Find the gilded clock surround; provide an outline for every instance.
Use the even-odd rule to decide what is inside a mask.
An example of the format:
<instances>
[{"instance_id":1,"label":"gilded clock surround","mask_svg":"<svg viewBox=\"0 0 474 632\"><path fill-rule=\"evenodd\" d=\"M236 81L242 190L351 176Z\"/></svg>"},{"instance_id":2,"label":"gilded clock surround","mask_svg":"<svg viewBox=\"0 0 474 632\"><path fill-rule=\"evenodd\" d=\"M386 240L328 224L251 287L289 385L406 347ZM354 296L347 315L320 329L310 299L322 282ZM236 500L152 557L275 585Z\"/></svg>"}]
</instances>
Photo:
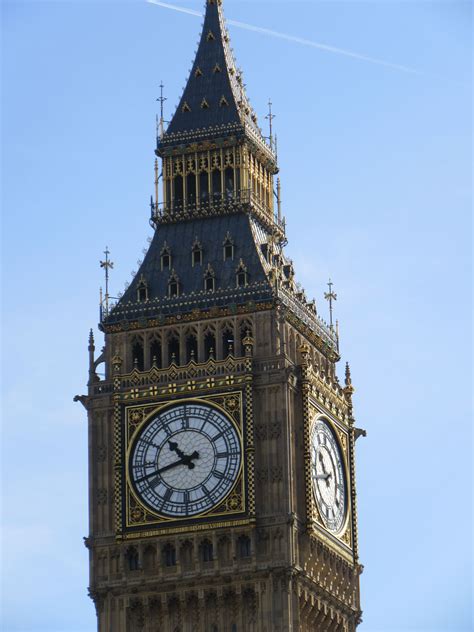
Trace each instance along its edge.
<instances>
[{"instance_id":1,"label":"gilded clock surround","mask_svg":"<svg viewBox=\"0 0 474 632\"><path fill-rule=\"evenodd\" d=\"M245 432L245 409L242 391L232 391L222 394L204 394L199 398L189 398L165 400L158 404L154 402L149 404L124 407L123 413L125 420L124 444L125 498L125 505L124 530L142 527L164 527L169 529L173 526L179 526L184 522L192 524L205 519L209 522L216 519L221 520L225 517L232 518L245 515L247 511L246 491L245 450L243 439ZM134 490L127 465L130 458L130 452L135 437L151 418L169 407L178 404L210 404L231 420L233 425L237 430L239 438L242 457L237 478L231 489L217 506L190 518L172 518L154 513L143 503Z\"/></svg>"}]
</instances>

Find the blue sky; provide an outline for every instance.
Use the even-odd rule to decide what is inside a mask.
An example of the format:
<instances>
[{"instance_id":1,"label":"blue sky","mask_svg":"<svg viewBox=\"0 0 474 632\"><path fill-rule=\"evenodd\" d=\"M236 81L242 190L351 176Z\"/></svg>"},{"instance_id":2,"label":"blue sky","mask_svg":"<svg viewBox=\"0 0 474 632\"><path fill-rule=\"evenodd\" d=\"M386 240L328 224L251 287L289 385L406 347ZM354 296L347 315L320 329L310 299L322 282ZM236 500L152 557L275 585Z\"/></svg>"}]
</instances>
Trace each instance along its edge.
<instances>
[{"instance_id":1,"label":"blue sky","mask_svg":"<svg viewBox=\"0 0 474 632\"><path fill-rule=\"evenodd\" d=\"M430 1L305 2L225 0L227 19L237 20L417 70L411 73L230 26L231 39L262 127L269 97L273 99L279 147L283 201L288 229L288 253L294 260L297 276L324 316L328 311L322 297L328 277L334 279L343 358L352 365L357 423L369 432L356 446L362 580L363 632L462 631L472 629L472 431L470 410L471 174L471 3ZM84 409L71 398L85 391L88 329L98 321L99 260L107 243L114 259L113 292L121 291L150 236L148 200L153 188L154 119L160 79L166 84L168 116L178 100L192 60L201 20L140 1L7 2L3 2L3 250L3 459L2 629L6 632L93 632L96 618L87 593L87 552L81 541L87 533L87 428ZM179 6L200 10L203 3L189 0Z\"/></svg>"}]
</instances>

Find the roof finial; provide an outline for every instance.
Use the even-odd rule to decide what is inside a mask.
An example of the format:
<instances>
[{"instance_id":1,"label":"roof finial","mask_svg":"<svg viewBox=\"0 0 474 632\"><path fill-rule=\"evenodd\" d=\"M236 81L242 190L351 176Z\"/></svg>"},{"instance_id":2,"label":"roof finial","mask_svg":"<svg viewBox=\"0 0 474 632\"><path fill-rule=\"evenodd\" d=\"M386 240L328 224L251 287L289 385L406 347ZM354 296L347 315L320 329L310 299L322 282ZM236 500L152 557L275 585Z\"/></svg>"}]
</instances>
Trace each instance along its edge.
<instances>
[{"instance_id":1,"label":"roof finial","mask_svg":"<svg viewBox=\"0 0 474 632\"><path fill-rule=\"evenodd\" d=\"M269 108L269 112L267 116L265 117L269 122L269 139L270 149L274 150L273 149L273 119L277 116L272 113L272 105L271 99L269 99L268 104Z\"/></svg>"},{"instance_id":2,"label":"roof finial","mask_svg":"<svg viewBox=\"0 0 474 632\"><path fill-rule=\"evenodd\" d=\"M110 251L108 250L108 246L106 246L106 250L104 251L105 257L105 261L100 261L100 267L104 268L105 274L105 315L107 316L109 312L109 297L110 299L109 290L109 269L113 269L114 264L109 258Z\"/></svg>"},{"instance_id":3,"label":"roof finial","mask_svg":"<svg viewBox=\"0 0 474 632\"><path fill-rule=\"evenodd\" d=\"M324 293L324 297L329 303L330 321L330 325L331 331L333 328L333 301L337 300L337 295L332 291L333 283L330 278L328 284L329 292Z\"/></svg>"},{"instance_id":4,"label":"roof finial","mask_svg":"<svg viewBox=\"0 0 474 632\"><path fill-rule=\"evenodd\" d=\"M159 126L158 124L159 130L159 138L162 138L164 133L164 104L167 99L164 95L164 85L162 80L159 86L160 90L160 96L156 99L160 104L160 113Z\"/></svg>"}]
</instances>

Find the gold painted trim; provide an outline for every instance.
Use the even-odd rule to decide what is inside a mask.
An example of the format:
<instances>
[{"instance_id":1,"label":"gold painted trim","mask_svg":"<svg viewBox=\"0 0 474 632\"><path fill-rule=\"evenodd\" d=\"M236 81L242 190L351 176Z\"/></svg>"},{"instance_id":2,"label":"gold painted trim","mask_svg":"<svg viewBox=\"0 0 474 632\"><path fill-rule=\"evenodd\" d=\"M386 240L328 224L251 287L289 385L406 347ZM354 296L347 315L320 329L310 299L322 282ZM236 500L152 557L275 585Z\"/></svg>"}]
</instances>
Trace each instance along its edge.
<instances>
[{"instance_id":1,"label":"gold painted trim","mask_svg":"<svg viewBox=\"0 0 474 632\"><path fill-rule=\"evenodd\" d=\"M204 393L196 397L181 397L170 399L168 394L167 399L145 403L126 404L122 401L120 408L124 416L124 422L119 431L124 443L124 459L117 463L120 474L117 495L118 505L121 509L125 501L124 516L120 515L120 522L117 526L118 537L129 538L144 535L140 529L133 537L130 533L123 533L123 529L159 528L160 534L177 529L191 531L198 527L207 528L215 526L214 518L246 513L251 517L244 520L245 525L255 514L254 466L253 459L252 387L252 377L247 375L245 384L235 390L213 393ZM218 505L202 513L181 518L161 515L147 507L135 493L129 474L129 463L133 444L141 429L149 422L151 418L168 407L188 403L198 403L212 406L227 418L236 430L241 449L242 458L235 482L226 495L219 501ZM209 521L202 525L189 524L178 527L161 528L166 525L206 519ZM142 514L142 519L132 520L133 509ZM226 406L226 401L236 399L237 403L230 408ZM134 423L131 418L135 411L142 417ZM122 487L122 474L125 469L125 480ZM246 397L246 406L244 406L244 388ZM235 509L230 505L233 499L235 504ZM244 422L246 430L244 437ZM122 488L124 496L122 501Z\"/></svg>"},{"instance_id":2,"label":"gold painted trim","mask_svg":"<svg viewBox=\"0 0 474 632\"><path fill-rule=\"evenodd\" d=\"M330 536L343 544L352 550L352 533L348 543L346 539L346 534L352 519L352 488L350 475L349 458L349 433L342 423L332 415L320 409L311 397L309 397L308 406L311 418L309 422L308 447L310 452L310 446L309 444L315 423L319 420L323 420L330 428L334 436L343 460L344 475L346 484L347 510L343 525L339 531L334 533L329 530L325 525L318 506L314 499L313 493L313 485L311 480L311 494L307 501L311 506L311 523L314 530L315 522L314 516L316 512L319 518L316 522L319 528L323 528ZM345 445L343 443L341 435L344 437Z\"/></svg>"}]
</instances>

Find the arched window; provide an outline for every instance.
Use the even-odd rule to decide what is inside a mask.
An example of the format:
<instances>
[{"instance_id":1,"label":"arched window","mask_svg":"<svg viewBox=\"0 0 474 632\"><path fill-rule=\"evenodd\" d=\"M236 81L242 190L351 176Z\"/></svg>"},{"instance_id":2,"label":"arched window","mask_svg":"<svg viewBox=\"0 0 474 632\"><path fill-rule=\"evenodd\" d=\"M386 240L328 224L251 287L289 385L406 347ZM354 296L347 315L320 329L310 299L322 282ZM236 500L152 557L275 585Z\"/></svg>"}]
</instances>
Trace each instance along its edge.
<instances>
[{"instance_id":1,"label":"arched window","mask_svg":"<svg viewBox=\"0 0 474 632\"><path fill-rule=\"evenodd\" d=\"M201 558L203 562L210 562L214 559L213 556L213 546L211 541L209 540L204 540L201 544L200 548L201 554Z\"/></svg>"},{"instance_id":2,"label":"arched window","mask_svg":"<svg viewBox=\"0 0 474 632\"><path fill-rule=\"evenodd\" d=\"M180 365L180 344L178 335L173 335L169 338L168 345L168 364L173 364Z\"/></svg>"},{"instance_id":3,"label":"arched window","mask_svg":"<svg viewBox=\"0 0 474 632\"><path fill-rule=\"evenodd\" d=\"M231 167L227 167L225 170L224 176L225 188L226 198L232 198L234 193L234 169Z\"/></svg>"},{"instance_id":4,"label":"arched window","mask_svg":"<svg viewBox=\"0 0 474 632\"><path fill-rule=\"evenodd\" d=\"M210 331L208 331L205 336L204 341L205 361L215 357L216 341L214 334Z\"/></svg>"},{"instance_id":5,"label":"arched window","mask_svg":"<svg viewBox=\"0 0 474 632\"><path fill-rule=\"evenodd\" d=\"M145 278L144 278L143 274L142 274L139 281L137 285L137 300L141 302L147 301L148 299L148 285Z\"/></svg>"},{"instance_id":6,"label":"arched window","mask_svg":"<svg viewBox=\"0 0 474 632\"><path fill-rule=\"evenodd\" d=\"M132 346L132 352L133 368L143 372L144 369L144 354L143 343L140 339L135 339Z\"/></svg>"},{"instance_id":7,"label":"arched window","mask_svg":"<svg viewBox=\"0 0 474 632\"><path fill-rule=\"evenodd\" d=\"M209 175L207 171L200 172L199 181L199 191L200 199L201 203L205 203L209 201Z\"/></svg>"},{"instance_id":8,"label":"arched window","mask_svg":"<svg viewBox=\"0 0 474 632\"><path fill-rule=\"evenodd\" d=\"M160 254L161 258L161 270L169 270L171 267L171 253L170 249L166 243L166 241L162 249Z\"/></svg>"},{"instance_id":9,"label":"arched window","mask_svg":"<svg viewBox=\"0 0 474 632\"><path fill-rule=\"evenodd\" d=\"M139 555L137 549L134 547L129 547L126 552L126 556L127 566L128 570L133 571L139 570Z\"/></svg>"},{"instance_id":10,"label":"arched window","mask_svg":"<svg viewBox=\"0 0 474 632\"><path fill-rule=\"evenodd\" d=\"M229 328L225 328L222 333L222 344L223 358L230 356L228 355L233 355L234 349L234 335L233 331Z\"/></svg>"},{"instance_id":11,"label":"arched window","mask_svg":"<svg viewBox=\"0 0 474 632\"><path fill-rule=\"evenodd\" d=\"M174 179L174 202L175 206L182 206L183 202L183 175L176 175Z\"/></svg>"},{"instance_id":12,"label":"arched window","mask_svg":"<svg viewBox=\"0 0 474 632\"><path fill-rule=\"evenodd\" d=\"M229 233L227 233L223 243L223 255L224 261L228 260L232 260L234 257L234 243Z\"/></svg>"},{"instance_id":13,"label":"arched window","mask_svg":"<svg viewBox=\"0 0 474 632\"><path fill-rule=\"evenodd\" d=\"M237 543L237 553L240 558L247 558L251 556L251 539L247 536L243 535L238 538Z\"/></svg>"},{"instance_id":14,"label":"arched window","mask_svg":"<svg viewBox=\"0 0 474 632\"><path fill-rule=\"evenodd\" d=\"M163 562L166 567L171 567L176 565L176 549L172 544L168 544L163 547Z\"/></svg>"},{"instance_id":15,"label":"arched window","mask_svg":"<svg viewBox=\"0 0 474 632\"><path fill-rule=\"evenodd\" d=\"M192 568L193 564L193 544L189 541L185 541L182 545L180 551L180 561L183 568L188 570Z\"/></svg>"},{"instance_id":16,"label":"arched window","mask_svg":"<svg viewBox=\"0 0 474 632\"><path fill-rule=\"evenodd\" d=\"M228 563L231 559L231 544L230 540L228 536L222 536L218 542L218 554L219 560L223 563Z\"/></svg>"},{"instance_id":17,"label":"arched window","mask_svg":"<svg viewBox=\"0 0 474 632\"><path fill-rule=\"evenodd\" d=\"M210 264L208 264L208 266L204 275L204 289L211 292L215 291L215 274Z\"/></svg>"},{"instance_id":18,"label":"arched window","mask_svg":"<svg viewBox=\"0 0 474 632\"><path fill-rule=\"evenodd\" d=\"M197 351L198 353L197 340L196 335L192 334L187 337L186 342L186 360L188 364L191 361L197 361Z\"/></svg>"},{"instance_id":19,"label":"arched window","mask_svg":"<svg viewBox=\"0 0 474 632\"><path fill-rule=\"evenodd\" d=\"M214 200L219 201L221 198L222 192L221 171L218 169L214 169L212 172L212 186L213 196Z\"/></svg>"},{"instance_id":20,"label":"arched window","mask_svg":"<svg viewBox=\"0 0 474 632\"><path fill-rule=\"evenodd\" d=\"M156 550L154 546L150 545L144 550L143 561L143 566L145 571L151 571L155 568L156 564Z\"/></svg>"},{"instance_id":21,"label":"arched window","mask_svg":"<svg viewBox=\"0 0 474 632\"><path fill-rule=\"evenodd\" d=\"M187 175L187 179L186 183L187 187L187 202L191 204L196 204L196 175L192 172Z\"/></svg>"},{"instance_id":22,"label":"arched window","mask_svg":"<svg viewBox=\"0 0 474 632\"><path fill-rule=\"evenodd\" d=\"M169 297L175 297L179 296L180 292L180 286L179 279L174 270L173 270L168 282L168 293Z\"/></svg>"},{"instance_id":23,"label":"arched window","mask_svg":"<svg viewBox=\"0 0 474 632\"><path fill-rule=\"evenodd\" d=\"M161 368L162 364L162 350L161 341L154 339L150 346L150 352L151 364L157 368Z\"/></svg>"},{"instance_id":24,"label":"arched window","mask_svg":"<svg viewBox=\"0 0 474 632\"><path fill-rule=\"evenodd\" d=\"M202 245L201 245L196 236L196 238L193 244L192 251L192 263L193 267L198 265L202 265Z\"/></svg>"},{"instance_id":25,"label":"arched window","mask_svg":"<svg viewBox=\"0 0 474 632\"><path fill-rule=\"evenodd\" d=\"M237 268L236 273L236 287L246 287L248 282L247 268L246 267L241 259Z\"/></svg>"}]
</instances>

